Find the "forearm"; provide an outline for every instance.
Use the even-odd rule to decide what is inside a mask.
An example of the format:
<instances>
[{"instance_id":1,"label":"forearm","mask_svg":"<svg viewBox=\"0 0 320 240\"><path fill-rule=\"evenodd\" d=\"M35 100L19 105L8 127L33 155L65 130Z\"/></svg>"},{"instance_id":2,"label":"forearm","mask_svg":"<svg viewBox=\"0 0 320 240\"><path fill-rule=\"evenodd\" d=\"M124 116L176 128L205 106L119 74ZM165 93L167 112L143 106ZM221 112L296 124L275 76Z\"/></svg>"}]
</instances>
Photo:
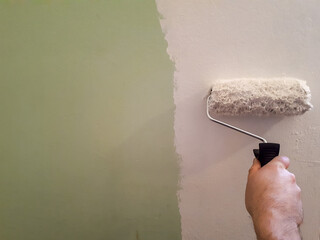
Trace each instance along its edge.
<instances>
[{"instance_id":1,"label":"forearm","mask_svg":"<svg viewBox=\"0 0 320 240\"><path fill-rule=\"evenodd\" d=\"M285 221L276 221L275 219L269 218L268 219L264 219L263 222L254 222L254 226L257 237L257 240L301 240L301 238L298 226L293 222L289 223Z\"/></svg>"},{"instance_id":2,"label":"forearm","mask_svg":"<svg viewBox=\"0 0 320 240\"><path fill-rule=\"evenodd\" d=\"M261 234L258 232L256 232L257 236L257 240L301 240L301 236L300 235L299 230L298 228L294 230L286 233L276 234L270 233L266 235L262 234Z\"/></svg>"}]
</instances>

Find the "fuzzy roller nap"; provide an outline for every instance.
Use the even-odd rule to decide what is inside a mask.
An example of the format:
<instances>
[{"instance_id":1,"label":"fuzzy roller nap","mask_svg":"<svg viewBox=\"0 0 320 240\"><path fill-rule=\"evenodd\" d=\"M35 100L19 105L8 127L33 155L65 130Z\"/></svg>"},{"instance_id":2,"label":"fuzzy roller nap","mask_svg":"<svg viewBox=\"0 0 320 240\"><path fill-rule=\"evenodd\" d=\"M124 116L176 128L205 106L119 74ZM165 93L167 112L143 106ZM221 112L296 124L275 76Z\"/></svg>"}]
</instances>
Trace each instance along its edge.
<instances>
[{"instance_id":1,"label":"fuzzy roller nap","mask_svg":"<svg viewBox=\"0 0 320 240\"><path fill-rule=\"evenodd\" d=\"M259 78L238 78L240 79L219 80L213 83L211 93L209 99L209 105L210 113L218 115L227 115L231 116L240 115L297 115L302 114L313 107L310 102L311 96L310 90L305 81L292 78L273 78L269 79Z\"/></svg>"},{"instance_id":2,"label":"fuzzy roller nap","mask_svg":"<svg viewBox=\"0 0 320 240\"><path fill-rule=\"evenodd\" d=\"M273 115L299 115L304 113L312 108L310 90L305 81L292 78L240 78L238 79L228 79L215 81L212 86L211 92L207 99L207 115L210 120L222 125L260 140L264 143L259 143L259 149L254 149L254 155L260 162L262 166L266 164L279 154L280 144L276 143L268 143L264 138L221 121L214 118L211 116L220 115L238 116L243 115L268 116Z\"/></svg>"}]
</instances>

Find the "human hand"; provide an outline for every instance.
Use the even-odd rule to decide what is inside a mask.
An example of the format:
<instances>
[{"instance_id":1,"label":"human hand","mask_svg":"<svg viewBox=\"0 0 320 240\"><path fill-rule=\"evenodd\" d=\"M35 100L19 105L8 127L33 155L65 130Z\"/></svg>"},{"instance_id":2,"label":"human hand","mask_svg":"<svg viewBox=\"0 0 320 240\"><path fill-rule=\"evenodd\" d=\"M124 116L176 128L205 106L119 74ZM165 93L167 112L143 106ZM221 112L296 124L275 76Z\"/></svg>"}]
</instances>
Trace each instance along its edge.
<instances>
[{"instance_id":1,"label":"human hand","mask_svg":"<svg viewBox=\"0 0 320 240\"><path fill-rule=\"evenodd\" d=\"M301 190L296 183L295 176L287 170L290 160L286 157L276 157L262 168L260 162L255 158L252 166L249 171L245 197L245 202L247 210L252 217L258 240L301 240L298 226L302 223L303 217L301 197Z\"/></svg>"}]
</instances>

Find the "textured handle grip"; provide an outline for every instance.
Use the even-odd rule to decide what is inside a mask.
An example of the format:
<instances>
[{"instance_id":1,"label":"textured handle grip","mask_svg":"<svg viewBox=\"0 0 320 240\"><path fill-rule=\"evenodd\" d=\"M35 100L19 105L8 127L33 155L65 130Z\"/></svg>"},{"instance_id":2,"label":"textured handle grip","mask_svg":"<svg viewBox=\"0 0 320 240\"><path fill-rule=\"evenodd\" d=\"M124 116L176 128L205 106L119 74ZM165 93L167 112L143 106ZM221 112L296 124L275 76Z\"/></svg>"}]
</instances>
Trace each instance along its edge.
<instances>
[{"instance_id":1,"label":"textured handle grip","mask_svg":"<svg viewBox=\"0 0 320 240\"><path fill-rule=\"evenodd\" d=\"M262 167L272 160L274 158L279 155L280 148L280 144L276 143L260 143L259 146L259 151L258 149L254 149L253 151L255 156L260 162Z\"/></svg>"}]
</instances>

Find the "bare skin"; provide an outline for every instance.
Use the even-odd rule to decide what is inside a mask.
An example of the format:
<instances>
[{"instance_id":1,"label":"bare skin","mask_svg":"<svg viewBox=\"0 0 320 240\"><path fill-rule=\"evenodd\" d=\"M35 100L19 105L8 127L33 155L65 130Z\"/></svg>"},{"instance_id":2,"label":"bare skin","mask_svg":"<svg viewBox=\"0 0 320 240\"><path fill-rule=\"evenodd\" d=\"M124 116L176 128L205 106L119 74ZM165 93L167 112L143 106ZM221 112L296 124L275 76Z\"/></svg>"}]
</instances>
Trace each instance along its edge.
<instances>
[{"instance_id":1,"label":"bare skin","mask_svg":"<svg viewBox=\"0 0 320 240\"><path fill-rule=\"evenodd\" d=\"M245 201L247 210L251 216L253 221L258 240L302 240L299 231L299 226L302 222L303 216L301 197L301 190L297 184L294 174L290 173L287 169L289 167L290 161L287 157L276 157L262 168L259 161L254 159L253 164L249 171L245 197Z\"/></svg>"}]
</instances>

